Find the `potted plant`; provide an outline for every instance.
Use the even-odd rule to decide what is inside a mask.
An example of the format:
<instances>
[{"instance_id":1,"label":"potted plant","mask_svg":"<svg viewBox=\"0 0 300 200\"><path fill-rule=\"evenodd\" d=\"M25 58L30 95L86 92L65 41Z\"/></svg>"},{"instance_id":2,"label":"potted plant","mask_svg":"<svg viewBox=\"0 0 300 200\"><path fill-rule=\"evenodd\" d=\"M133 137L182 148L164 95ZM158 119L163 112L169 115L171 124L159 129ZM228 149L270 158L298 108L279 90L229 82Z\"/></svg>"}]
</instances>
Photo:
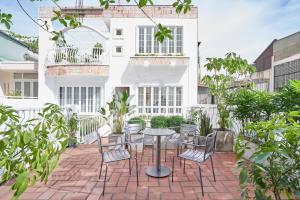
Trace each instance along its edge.
<instances>
[{"instance_id":1,"label":"potted plant","mask_svg":"<svg viewBox=\"0 0 300 200\"><path fill-rule=\"evenodd\" d=\"M72 113L72 114L68 121L69 135L68 142L68 146L71 147L75 148L77 144L76 132L78 131L78 117L76 113Z\"/></svg>"},{"instance_id":2,"label":"potted plant","mask_svg":"<svg viewBox=\"0 0 300 200\"><path fill-rule=\"evenodd\" d=\"M101 116L105 119L107 123L110 127L112 131L110 139L110 141L114 140L115 136L115 135L119 135L123 133L124 123L124 119L126 115L128 115L132 114L135 108L135 106L134 105L130 105L130 102L132 98L133 97L129 95L127 91L123 92L117 92L113 97L111 101L107 103L107 108L101 108L100 111Z\"/></svg>"},{"instance_id":3,"label":"potted plant","mask_svg":"<svg viewBox=\"0 0 300 200\"><path fill-rule=\"evenodd\" d=\"M211 122L210 118L206 112L201 112L200 118L199 129L200 135L200 139L199 144L205 144L205 140L207 135L211 133L213 132L211 131L213 131Z\"/></svg>"},{"instance_id":4,"label":"potted plant","mask_svg":"<svg viewBox=\"0 0 300 200\"><path fill-rule=\"evenodd\" d=\"M245 85L249 82L251 75L255 72L255 68L251 65L244 59L234 53L229 53L223 58L207 58L208 62L205 66L208 72L212 74L204 76L202 80L205 85L209 87L211 95L215 96L219 118L218 123L219 127L217 130L216 151L233 151L234 133L229 129L230 123L229 119L230 115L228 106L225 102L225 97L229 94L229 89L233 87L235 83L239 80L243 80L244 81L239 81L239 85L236 87L241 87Z\"/></svg>"},{"instance_id":5,"label":"potted plant","mask_svg":"<svg viewBox=\"0 0 300 200\"><path fill-rule=\"evenodd\" d=\"M92 50L92 57L95 58L99 58L99 57L103 52L103 45L102 44L97 42L94 46Z\"/></svg>"}]
</instances>

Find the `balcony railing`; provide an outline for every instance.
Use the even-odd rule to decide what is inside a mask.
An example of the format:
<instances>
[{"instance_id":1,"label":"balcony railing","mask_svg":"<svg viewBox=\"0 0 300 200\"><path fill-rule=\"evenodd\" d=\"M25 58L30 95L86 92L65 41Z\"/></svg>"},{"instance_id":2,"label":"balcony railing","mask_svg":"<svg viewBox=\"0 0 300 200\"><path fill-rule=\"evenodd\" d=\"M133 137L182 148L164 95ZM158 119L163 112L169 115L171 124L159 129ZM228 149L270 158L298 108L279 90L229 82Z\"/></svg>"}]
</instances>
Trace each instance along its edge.
<instances>
[{"instance_id":1,"label":"balcony railing","mask_svg":"<svg viewBox=\"0 0 300 200\"><path fill-rule=\"evenodd\" d=\"M109 57L108 53L103 50L103 48L84 48L64 47L58 47L60 48L51 49L48 53L46 61L46 65L50 66L53 65L87 65L85 64L92 65L108 65L109 63Z\"/></svg>"}]
</instances>

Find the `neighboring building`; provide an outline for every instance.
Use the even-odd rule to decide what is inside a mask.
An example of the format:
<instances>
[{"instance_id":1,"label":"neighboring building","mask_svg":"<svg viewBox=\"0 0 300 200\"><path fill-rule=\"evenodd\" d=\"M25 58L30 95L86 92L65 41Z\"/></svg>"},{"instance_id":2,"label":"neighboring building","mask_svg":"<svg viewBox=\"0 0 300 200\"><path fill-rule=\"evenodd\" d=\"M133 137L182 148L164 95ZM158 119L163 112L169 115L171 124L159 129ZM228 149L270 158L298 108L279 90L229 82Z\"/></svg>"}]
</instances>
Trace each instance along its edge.
<instances>
[{"instance_id":1,"label":"neighboring building","mask_svg":"<svg viewBox=\"0 0 300 200\"><path fill-rule=\"evenodd\" d=\"M1 31L0 32L0 102L2 102L9 98L11 99L16 98L38 98L38 63L37 65L38 56L31 52L27 46L12 37Z\"/></svg>"},{"instance_id":2,"label":"neighboring building","mask_svg":"<svg viewBox=\"0 0 300 200\"><path fill-rule=\"evenodd\" d=\"M257 84L257 88L263 90L275 91L279 89L288 84L289 80L300 80L300 32L298 32L278 40L273 40L272 42L262 53L254 62L257 71L253 77Z\"/></svg>"},{"instance_id":3,"label":"neighboring building","mask_svg":"<svg viewBox=\"0 0 300 200\"><path fill-rule=\"evenodd\" d=\"M154 39L156 28L151 20L147 18L137 6L111 6L106 10L95 8L78 9L64 8L62 13L78 13L83 16L82 27L75 29L62 29L71 40L75 38L75 42L68 47L60 47L50 40L50 34L42 29L39 30L39 98L41 102L50 102L57 103L63 106L74 106L80 114L91 114L96 112L100 106L105 106L106 102L110 101L114 92L127 90L133 97L132 104L137 105L137 114L183 114L185 109L197 104L198 42L198 7L192 7L190 12L178 15L172 6L147 6L143 9L159 23L169 27L172 31L173 40L167 39L161 44ZM52 8L40 8L39 18L48 21L51 27ZM88 33L87 38L81 35Z\"/></svg>"}]
</instances>

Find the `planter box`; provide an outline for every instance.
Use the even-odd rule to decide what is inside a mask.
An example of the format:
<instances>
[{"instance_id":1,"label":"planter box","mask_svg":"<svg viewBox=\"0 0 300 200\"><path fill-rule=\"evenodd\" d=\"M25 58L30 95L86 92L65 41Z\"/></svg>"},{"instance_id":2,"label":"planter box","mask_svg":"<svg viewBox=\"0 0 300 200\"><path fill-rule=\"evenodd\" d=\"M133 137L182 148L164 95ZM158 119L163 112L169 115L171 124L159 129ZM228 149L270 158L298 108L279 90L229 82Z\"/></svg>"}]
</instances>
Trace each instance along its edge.
<instances>
[{"instance_id":1,"label":"planter box","mask_svg":"<svg viewBox=\"0 0 300 200\"><path fill-rule=\"evenodd\" d=\"M216 152L233 152L234 138L234 134L233 132L229 130L223 131L217 130L216 145Z\"/></svg>"}]
</instances>

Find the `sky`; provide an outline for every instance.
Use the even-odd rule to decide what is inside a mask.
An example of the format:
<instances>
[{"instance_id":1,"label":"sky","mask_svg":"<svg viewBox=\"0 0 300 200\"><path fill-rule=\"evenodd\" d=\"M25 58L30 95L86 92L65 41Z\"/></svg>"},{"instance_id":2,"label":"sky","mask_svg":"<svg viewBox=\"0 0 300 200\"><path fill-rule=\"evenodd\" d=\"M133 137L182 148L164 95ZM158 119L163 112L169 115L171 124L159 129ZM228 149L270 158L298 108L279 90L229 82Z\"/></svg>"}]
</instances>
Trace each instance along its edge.
<instances>
[{"instance_id":1,"label":"sky","mask_svg":"<svg viewBox=\"0 0 300 200\"><path fill-rule=\"evenodd\" d=\"M222 57L228 52L236 52L251 63L255 60L266 47L270 44L273 39L278 39L294 33L300 31L300 0L192 0L193 4L197 6L199 10L199 28L198 32L201 43L200 55L202 63L205 63L206 58L211 57ZM13 25L11 30L18 33L26 35L38 35L38 28L22 11L19 7L16 0L0 0L0 9L4 12L8 12L13 14ZM20 0L24 7L30 14L33 18L37 19L38 15L38 8L41 6L55 6L51 0L43 0L40 2L32 2L29 0ZM71 6L75 5L75 0L59 0L59 6ZM84 5L89 6L98 6L98 0L84 0ZM176 0L156 0L155 4L169 4ZM122 4L126 2L121 0Z\"/></svg>"}]
</instances>

